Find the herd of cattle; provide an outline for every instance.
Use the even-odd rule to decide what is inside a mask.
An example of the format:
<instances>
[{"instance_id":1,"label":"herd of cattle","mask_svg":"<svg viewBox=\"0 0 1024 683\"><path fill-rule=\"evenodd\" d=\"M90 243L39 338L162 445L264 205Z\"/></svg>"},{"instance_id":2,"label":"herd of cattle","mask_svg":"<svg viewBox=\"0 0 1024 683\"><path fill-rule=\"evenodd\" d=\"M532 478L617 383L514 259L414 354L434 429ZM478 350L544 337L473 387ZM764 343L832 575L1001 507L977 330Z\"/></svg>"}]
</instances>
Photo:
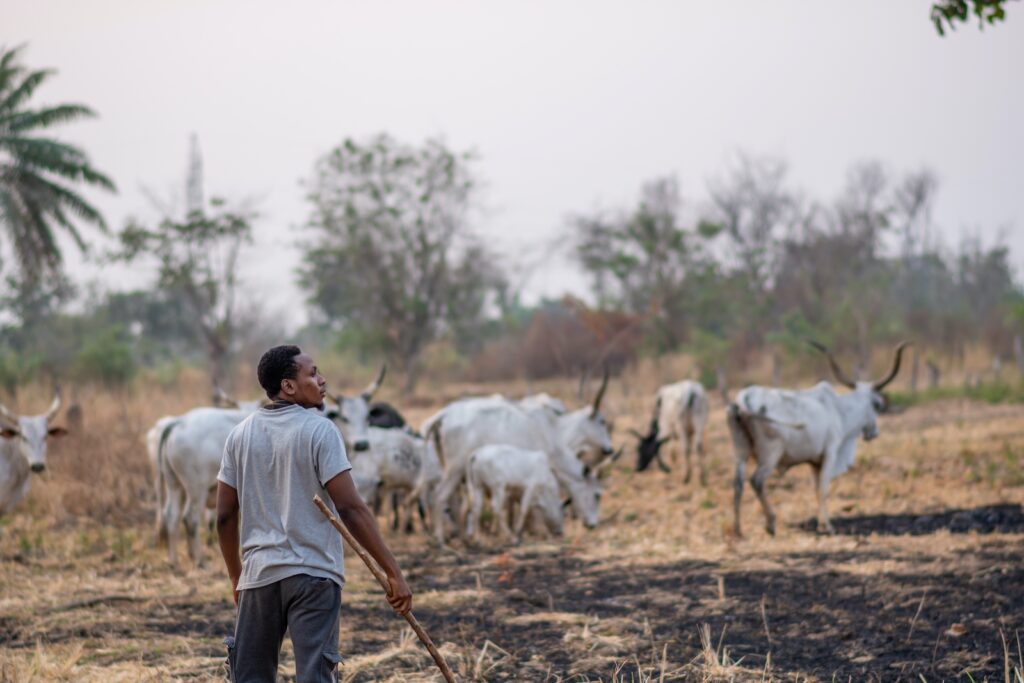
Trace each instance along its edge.
<instances>
[{"instance_id":1,"label":"herd of cattle","mask_svg":"<svg viewBox=\"0 0 1024 683\"><path fill-rule=\"evenodd\" d=\"M393 508L395 529L404 515L404 525L411 530L416 516L441 546L455 533L473 542L489 526L506 541L517 541L525 531L561 534L566 513L578 517L588 529L598 525L603 481L623 451L613 449L609 425L600 409L608 384L607 371L591 403L571 411L561 400L542 393L515 400L498 395L460 399L440 409L414 431L392 405L372 401L385 376L385 368L360 395L332 395L322 414L337 426L349 452L353 477L361 496L377 510L386 502ZM749 459L756 464L750 481L761 502L769 534L775 532L775 516L766 496L765 483L772 472L804 462L816 472L820 531L832 531L826 507L830 481L852 466L857 440L878 436L877 416L889 407L882 390L897 376L905 343L897 346L890 371L879 382L850 381L825 347L816 345L827 357L835 379L852 391L841 394L827 381L801 391L749 385L726 407L726 421L735 451L734 511L735 533L740 535L740 505ZM161 417L146 434L146 447L155 484L157 538L167 542L169 563L175 565L180 526L185 527L189 556L198 565L204 560L200 534L205 512L211 505L224 444L231 429L260 407L262 402L234 402L222 395L230 407L200 407L178 416ZM703 437L709 415L708 397L699 382L684 381L659 388L647 434L630 430L637 440L636 470L641 471L654 462L669 472L660 452L666 441L677 439L686 457L686 483L692 476L692 454L696 451L701 485L708 484ZM44 471L47 439L64 435L67 430L50 424L62 406L59 393L45 414L21 417L0 406L0 515L11 512L28 492L32 473ZM490 515L484 514L484 504L490 500Z\"/></svg>"}]
</instances>

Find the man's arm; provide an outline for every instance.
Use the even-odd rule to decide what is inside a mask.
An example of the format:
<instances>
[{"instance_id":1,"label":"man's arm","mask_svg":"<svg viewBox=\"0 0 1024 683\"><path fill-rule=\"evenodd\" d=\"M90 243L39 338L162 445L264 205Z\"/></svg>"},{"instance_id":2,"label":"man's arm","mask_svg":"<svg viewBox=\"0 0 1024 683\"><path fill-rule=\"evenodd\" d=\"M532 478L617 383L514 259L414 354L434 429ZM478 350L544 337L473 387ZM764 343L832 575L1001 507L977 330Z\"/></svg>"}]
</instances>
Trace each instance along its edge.
<instances>
[{"instance_id":1,"label":"man's arm","mask_svg":"<svg viewBox=\"0 0 1024 683\"><path fill-rule=\"evenodd\" d=\"M237 586L242 569L239 546L239 503L236 489L218 480L216 512L216 521L219 545L231 581L235 604L238 605L238 593Z\"/></svg>"},{"instance_id":2,"label":"man's arm","mask_svg":"<svg viewBox=\"0 0 1024 683\"><path fill-rule=\"evenodd\" d=\"M335 506L341 520L356 539L379 564L387 576L390 588L387 600L398 614L407 614L412 608L412 594L393 555L381 536L374 516L357 492L349 471L345 471L329 480L325 487Z\"/></svg>"}]
</instances>

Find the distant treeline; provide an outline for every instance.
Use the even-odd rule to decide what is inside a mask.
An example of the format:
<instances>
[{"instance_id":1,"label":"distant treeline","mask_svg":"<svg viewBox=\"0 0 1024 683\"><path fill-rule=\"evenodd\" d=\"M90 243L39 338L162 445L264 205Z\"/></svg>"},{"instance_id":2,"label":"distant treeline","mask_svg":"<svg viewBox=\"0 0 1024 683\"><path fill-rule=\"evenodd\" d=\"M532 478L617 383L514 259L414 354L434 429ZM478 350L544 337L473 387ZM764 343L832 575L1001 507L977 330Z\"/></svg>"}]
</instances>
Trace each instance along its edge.
<instances>
[{"instance_id":1,"label":"distant treeline","mask_svg":"<svg viewBox=\"0 0 1024 683\"><path fill-rule=\"evenodd\" d=\"M981 345L995 358L1023 364L1024 296L1005 246L966 236L953 246L940 239L931 215L938 183L927 170L896 176L874 161L853 166L838 197L826 201L789 186L783 162L744 156L707 184L707 195L685 202L673 177L646 182L635 206L570 216L551 243L571 244L572 255L593 284L587 301L568 296L525 306L512 284L506 259L489 248L478 230L475 159L432 140L417 148L381 135L362 142L347 140L317 162L309 187L303 266L296 278L308 297L311 324L299 333L288 333L250 301L235 304L237 255L249 245L255 213L228 212L218 200L206 207L198 196L185 215L148 227L132 221L123 230L117 258L153 266L153 287L128 293L82 287L59 275L26 283L10 276L0 306L0 383L9 393L33 379L127 384L144 368L149 379L172 382L183 365L213 364L220 381L230 383L232 362L254 356L270 341L287 337L366 363L390 359L412 387L423 372L474 381L575 375L607 365L616 370L646 356L683 352L693 355L702 380L712 387L738 372L757 354L770 353L776 377L784 366L804 360L807 339L820 340L866 371L873 350L906 339L915 342L918 361L962 359L968 348ZM227 244L226 271L201 260Z\"/></svg>"}]
</instances>

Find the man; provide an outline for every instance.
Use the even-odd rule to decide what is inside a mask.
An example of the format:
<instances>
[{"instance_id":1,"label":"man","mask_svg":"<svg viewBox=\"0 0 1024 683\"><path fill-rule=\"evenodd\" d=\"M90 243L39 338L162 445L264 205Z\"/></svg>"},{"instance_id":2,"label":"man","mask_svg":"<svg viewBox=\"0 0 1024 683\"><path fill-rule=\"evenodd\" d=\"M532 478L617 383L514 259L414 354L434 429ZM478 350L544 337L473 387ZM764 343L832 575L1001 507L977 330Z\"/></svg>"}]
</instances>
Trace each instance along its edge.
<instances>
[{"instance_id":1,"label":"man","mask_svg":"<svg viewBox=\"0 0 1024 683\"><path fill-rule=\"evenodd\" d=\"M332 422L307 409L322 408L327 385L311 358L295 346L277 346L267 351L258 362L258 380L273 403L256 411L233 429L227 440L218 477L217 520L219 543L232 584L237 611L234 639L228 639L230 678L236 683L274 683L285 630L289 628L294 649L297 683L323 683L336 681L340 601L344 578L341 537L313 503L313 495L326 492L339 517L362 546L375 558L388 576L390 590L387 599L395 611L403 615L411 610L412 595L392 554L381 537L374 517L355 490L341 436Z\"/></svg>"}]
</instances>

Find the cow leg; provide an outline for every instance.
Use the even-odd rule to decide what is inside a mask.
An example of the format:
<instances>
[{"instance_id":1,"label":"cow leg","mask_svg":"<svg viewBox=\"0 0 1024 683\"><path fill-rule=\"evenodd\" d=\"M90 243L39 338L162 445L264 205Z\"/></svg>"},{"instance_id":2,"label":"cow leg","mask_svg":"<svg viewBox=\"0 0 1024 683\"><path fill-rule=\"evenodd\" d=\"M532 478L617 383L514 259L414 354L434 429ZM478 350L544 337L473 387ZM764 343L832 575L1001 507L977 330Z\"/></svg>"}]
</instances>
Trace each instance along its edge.
<instances>
[{"instance_id":1,"label":"cow leg","mask_svg":"<svg viewBox=\"0 0 1024 683\"><path fill-rule=\"evenodd\" d=\"M435 537L439 545L443 547L445 544L446 520L450 519L450 506L451 500L462 480L462 472L453 469L445 472L437 487L432 513Z\"/></svg>"},{"instance_id":2,"label":"cow leg","mask_svg":"<svg viewBox=\"0 0 1024 683\"><path fill-rule=\"evenodd\" d=\"M685 440L685 446L686 472L684 478L684 484L689 484L692 477L692 432L688 429L683 429L683 440Z\"/></svg>"},{"instance_id":3,"label":"cow leg","mask_svg":"<svg viewBox=\"0 0 1024 683\"><path fill-rule=\"evenodd\" d=\"M479 521L481 517L484 496L481 487L474 483L470 483L467 487L467 497L470 502L470 509L467 515L466 524L466 536L474 543L480 544L480 533Z\"/></svg>"},{"instance_id":4,"label":"cow leg","mask_svg":"<svg viewBox=\"0 0 1024 683\"><path fill-rule=\"evenodd\" d=\"M513 530L515 535L514 539L517 544L520 541L528 516L532 506L535 492L533 486L527 486L523 491L514 523Z\"/></svg>"},{"instance_id":5,"label":"cow leg","mask_svg":"<svg viewBox=\"0 0 1024 683\"><path fill-rule=\"evenodd\" d=\"M165 503L163 517L164 531L167 542L168 562L173 569L178 567L177 549L180 524L182 520L182 511L184 504L182 491L169 491Z\"/></svg>"},{"instance_id":6,"label":"cow leg","mask_svg":"<svg viewBox=\"0 0 1024 683\"><path fill-rule=\"evenodd\" d=\"M776 441L767 441L759 451L758 456L758 465L751 479L751 484L758 496L766 519L766 529L770 535L775 535L775 514L767 498L766 485L767 479L775 469L784 451L782 444Z\"/></svg>"},{"instance_id":7,"label":"cow leg","mask_svg":"<svg viewBox=\"0 0 1024 683\"><path fill-rule=\"evenodd\" d=\"M703 438L703 428L695 429L694 436L693 435L700 471L700 483L702 487L707 487L708 483L708 469L704 447Z\"/></svg>"},{"instance_id":8,"label":"cow leg","mask_svg":"<svg viewBox=\"0 0 1024 683\"><path fill-rule=\"evenodd\" d=\"M506 541L513 540L513 535L508 523L507 500L507 490L503 485L497 485L491 492L491 503L498 526L499 535Z\"/></svg>"},{"instance_id":9,"label":"cow leg","mask_svg":"<svg viewBox=\"0 0 1024 683\"><path fill-rule=\"evenodd\" d=\"M835 530L829 519L827 504L827 499L830 486L830 480L827 474L827 468L818 465L816 468L818 508L817 531L820 533L835 534Z\"/></svg>"},{"instance_id":10,"label":"cow leg","mask_svg":"<svg viewBox=\"0 0 1024 683\"><path fill-rule=\"evenodd\" d=\"M189 555L197 569L204 566L204 555L200 535L203 511L205 507L206 493L205 489L200 492L189 491L186 501L184 519Z\"/></svg>"},{"instance_id":11,"label":"cow leg","mask_svg":"<svg viewBox=\"0 0 1024 683\"><path fill-rule=\"evenodd\" d=\"M391 526L393 532L398 532L400 527L400 513L398 501L397 492L392 489L390 497L392 512L392 522Z\"/></svg>"},{"instance_id":12,"label":"cow leg","mask_svg":"<svg viewBox=\"0 0 1024 683\"><path fill-rule=\"evenodd\" d=\"M734 447L735 475L734 484L734 534L738 537L742 537L741 524L741 502L746 475L746 464L752 453L752 445L746 429L742 424L735 406L731 406L727 414L727 424Z\"/></svg>"}]
</instances>

